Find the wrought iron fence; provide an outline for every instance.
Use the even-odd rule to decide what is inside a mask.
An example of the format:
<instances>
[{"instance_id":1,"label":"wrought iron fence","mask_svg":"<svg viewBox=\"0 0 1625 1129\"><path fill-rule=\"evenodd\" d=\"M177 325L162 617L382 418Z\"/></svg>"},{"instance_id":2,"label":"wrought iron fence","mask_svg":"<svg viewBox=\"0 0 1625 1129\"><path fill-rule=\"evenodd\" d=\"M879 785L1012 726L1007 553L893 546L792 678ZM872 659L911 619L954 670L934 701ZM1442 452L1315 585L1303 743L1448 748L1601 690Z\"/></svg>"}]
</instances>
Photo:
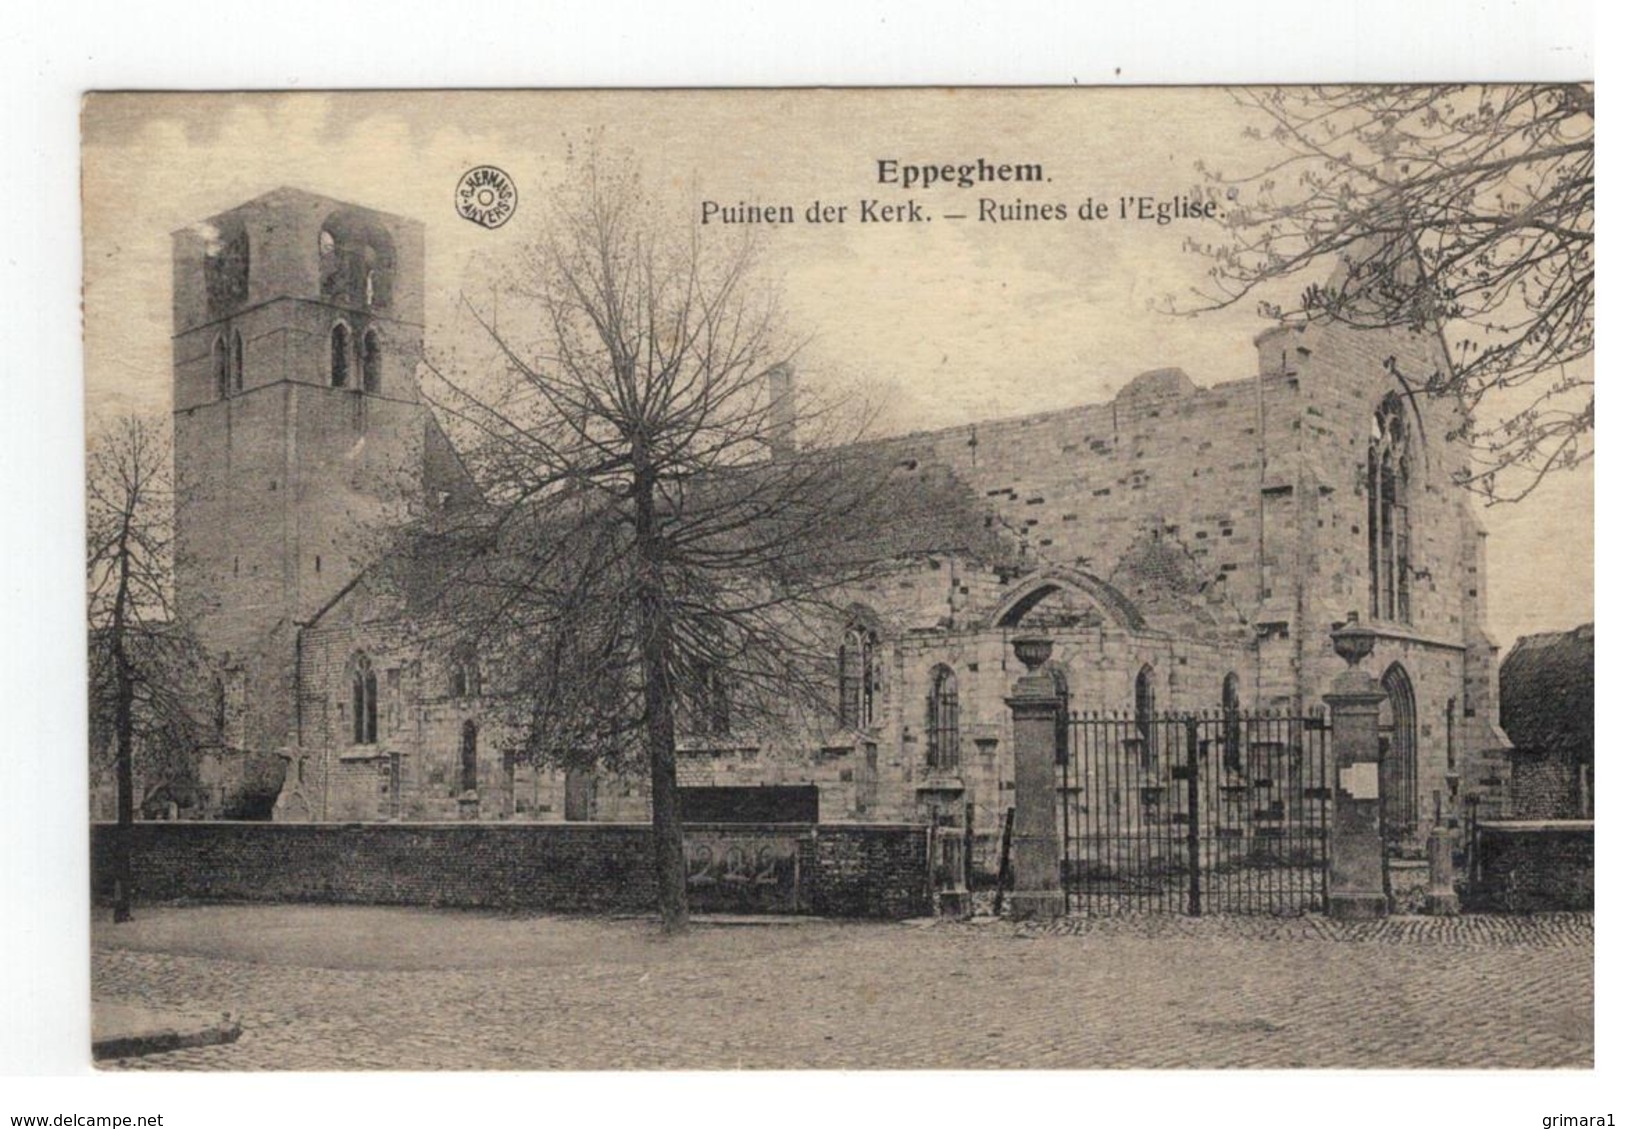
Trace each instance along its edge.
<instances>
[{"instance_id":1,"label":"wrought iron fence","mask_svg":"<svg viewBox=\"0 0 1625 1129\"><path fill-rule=\"evenodd\" d=\"M1063 844L1062 872L1068 911L1095 914L1129 912L1298 914L1323 910L1326 905L1330 792L1327 770L1328 724L1324 716L1225 711L1208 714L1073 715L1057 758Z\"/></svg>"}]
</instances>

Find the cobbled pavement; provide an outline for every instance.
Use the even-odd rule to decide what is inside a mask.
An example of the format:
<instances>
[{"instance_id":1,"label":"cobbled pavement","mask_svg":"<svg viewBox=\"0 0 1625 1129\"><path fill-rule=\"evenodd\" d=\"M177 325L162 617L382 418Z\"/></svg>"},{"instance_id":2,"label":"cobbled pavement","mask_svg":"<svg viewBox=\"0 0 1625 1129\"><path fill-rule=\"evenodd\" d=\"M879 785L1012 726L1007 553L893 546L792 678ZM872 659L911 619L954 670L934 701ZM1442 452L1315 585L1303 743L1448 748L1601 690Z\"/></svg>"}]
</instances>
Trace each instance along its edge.
<instances>
[{"instance_id":1,"label":"cobbled pavement","mask_svg":"<svg viewBox=\"0 0 1625 1129\"><path fill-rule=\"evenodd\" d=\"M97 999L234 1012L245 1028L238 1043L100 1064L111 1069L177 1070L827 1068L1418 1068L1589 1067L1593 1056L1593 928L1589 913L1520 917L1398 918L1354 925L1315 917L1289 919L1140 917L1018 925L999 920L892 924L807 921L768 927L697 925L686 938L662 939L644 921L487 915L333 907L215 907L208 936L274 937L278 913L316 914L317 932L292 948L177 943L197 909L157 907L166 931L160 941L134 945L104 921L94 929L93 994Z\"/></svg>"}]
</instances>

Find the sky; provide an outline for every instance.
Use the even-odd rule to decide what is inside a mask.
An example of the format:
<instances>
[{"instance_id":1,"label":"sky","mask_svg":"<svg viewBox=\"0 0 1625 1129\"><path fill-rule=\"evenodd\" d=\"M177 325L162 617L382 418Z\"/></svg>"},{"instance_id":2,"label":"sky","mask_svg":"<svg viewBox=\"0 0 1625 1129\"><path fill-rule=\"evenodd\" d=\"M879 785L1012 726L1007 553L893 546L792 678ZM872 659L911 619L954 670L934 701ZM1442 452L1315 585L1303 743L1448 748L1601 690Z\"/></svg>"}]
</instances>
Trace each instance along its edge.
<instances>
[{"instance_id":1,"label":"sky","mask_svg":"<svg viewBox=\"0 0 1625 1129\"><path fill-rule=\"evenodd\" d=\"M91 426L115 413L168 411L170 390L170 233L283 184L419 219L425 224L427 338L432 348L462 341L470 329L461 299L483 303L491 268L533 236L548 194L579 166L571 161L588 143L636 163L649 190L680 215L696 216L702 201L793 208L795 222L754 227L794 333L807 339L797 361L803 380L855 383L883 405L882 430L934 428L1103 400L1143 370L1179 366L1202 386L1255 372L1254 335L1267 326L1249 306L1179 318L1160 311L1159 300L1201 286L1207 264L1185 244L1218 232L1203 220L989 223L975 219L979 198L1066 205L1074 217L1086 200L1117 210L1119 198L1187 196L1200 179L1196 164L1236 173L1259 165L1263 143L1244 136L1249 114L1221 89L1121 88L1085 90L427 93L96 95L83 108L86 399ZM1592 483L1589 469L1550 479L1530 501L1482 511L1490 535L1489 626L1504 648L1529 631L1564 629L1592 618ZM1044 182L902 190L879 182L881 161L958 166L983 158L995 165L1042 165ZM459 218L452 205L459 176L478 164L501 167L520 191L515 217L493 231ZM916 199L931 222L861 223L860 201ZM844 224L804 222L813 202L848 207ZM739 229L707 224L700 237L735 235Z\"/></svg>"}]
</instances>

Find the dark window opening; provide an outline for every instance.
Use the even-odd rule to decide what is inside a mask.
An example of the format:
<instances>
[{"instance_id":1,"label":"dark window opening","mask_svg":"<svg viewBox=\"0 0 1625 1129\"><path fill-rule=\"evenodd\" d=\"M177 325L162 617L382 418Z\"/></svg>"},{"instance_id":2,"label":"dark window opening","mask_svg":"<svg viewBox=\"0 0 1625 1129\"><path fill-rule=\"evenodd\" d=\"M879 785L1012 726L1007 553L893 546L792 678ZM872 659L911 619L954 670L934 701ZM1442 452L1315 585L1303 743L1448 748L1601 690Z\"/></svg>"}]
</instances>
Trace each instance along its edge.
<instances>
[{"instance_id":1,"label":"dark window opening","mask_svg":"<svg viewBox=\"0 0 1625 1129\"><path fill-rule=\"evenodd\" d=\"M217 742L223 745L225 741L225 734L227 723L227 703L225 681L217 675L212 681L213 728Z\"/></svg>"},{"instance_id":2,"label":"dark window opening","mask_svg":"<svg viewBox=\"0 0 1625 1129\"><path fill-rule=\"evenodd\" d=\"M210 316L217 317L228 313L247 300L249 287L249 242L246 230L239 222L215 234L205 247L204 270L207 301Z\"/></svg>"},{"instance_id":3,"label":"dark window opening","mask_svg":"<svg viewBox=\"0 0 1625 1129\"><path fill-rule=\"evenodd\" d=\"M927 767L941 771L951 771L959 768L960 758L959 708L956 675L947 666L938 666L933 672L927 707Z\"/></svg>"},{"instance_id":4,"label":"dark window opening","mask_svg":"<svg viewBox=\"0 0 1625 1129\"><path fill-rule=\"evenodd\" d=\"M393 241L388 231L379 223L359 212L341 211L329 217L321 230L318 246L322 298L327 301L370 308L387 308L391 302L395 253Z\"/></svg>"},{"instance_id":5,"label":"dark window opening","mask_svg":"<svg viewBox=\"0 0 1625 1129\"><path fill-rule=\"evenodd\" d=\"M350 359L350 334L347 325L339 323L332 328L330 342L330 377L332 387L346 387L349 381Z\"/></svg>"},{"instance_id":6,"label":"dark window opening","mask_svg":"<svg viewBox=\"0 0 1625 1129\"><path fill-rule=\"evenodd\" d=\"M1239 679L1235 673L1228 673L1223 680L1221 706L1223 733L1223 764L1226 769L1235 772L1240 772L1243 766L1242 755L1242 728Z\"/></svg>"},{"instance_id":7,"label":"dark window opening","mask_svg":"<svg viewBox=\"0 0 1625 1129\"><path fill-rule=\"evenodd\" d=\"M241 332L233 330L230 364L230 376L231 392L242 392L244 385L244 345Z\"/></svg>"},{"instance_id":8,"label":"dark window opening","mask_svg":"<svg viewBox=\"0 0 1625 1129\"><path fill-rule=\"evenodd\" d=\"M875 723L878 691L877 634L872 628L854 623L845 630L838 657L839 724L847 728L867 728Z\"/></svg>"},{"instance_id":9,"label":"dark window opening","mask_svg":"<svg viewBox=\"0 0 1625 1129\"><path fill-rule=\"evenodd\" d=\"M352 729L353 743L359 745L369 745L377 743L377 680L369 659L363 655L358 657L352 677Z\"/></svg>"},{"instance_id":10,"label":"dark window opening","mask_svg":"<svg viewBox=\"0 0 1625 1129\"><path fill-rule=\"evenodd\" d=\"M477 731L476 723L471 720L463 722L461 736L461 766L460 779L461 791L465 793L476 791L478 784Z\"/></svg>"},{"instance_id":11,"label":"dark window opening","mask_svg":"<svg viewBox=\"0 0 1625 1129\"><path fill-rule=\"evenodd\" d=\"M1411 621L1411 554L1408 505L1410 461L1403 400L1396 394L1386 396L1373 419L1367 466L1369 608L1372 619L1405 622Z\"/></svg>"},{"instance_id":12,"label":"dark window opening","mask_svg":"<svg viewBox=\"0 0 1625 1129\"><path fill-rule=\"evenodd\" d=\"M1136 678L1134 692L1134 727L1142 768L1148 772L1156 772L1158 756L1155 717L1155 693L1153 668L1148 665L1143 667Z\"/></svg>"},{"instance_id":13,"label":"dark window opening","mask_svg":"<svg viewBox=\"0 0 1625 1129\"><path fill-rule=\"evenodd\" d=\"M459 699L478 697L481 693L481 684L479 667L474 657L468 654L464 654L453 659L450 667L449 691L452 698Z\"/></svg>"},{"instance_id":14,"label":"dark window opening","mask_svg":"<svg viewBox=\"0 0 1625 1129\"><path fill-rule=\"evenodd\" d=\"M693 724L696 735L719 737L731 734L731 703L725 673L713 666L705 666L699 672L693 712Z\"/></svg>"},{"instance_id":15,"label":"dark window opening","mask_svg":"<svg viewBox=\"0 0 1625 1129\"><path fill-rule=\"evenodd\" d=\"M380 390L382 361L378 335L374 330L369 329L362 336L362 366L363 390L374 394Z\"/></svg>"},{"instance_id":16,"label":"dark window opening","mask_svg":"<svg viewBox=\"0 0 1625 1129\"><path fill-rule=\"evenodd\" d=\"M223 399L228 395L230 388L229 357L224 337L216 336L211 351L212 372L217 397Z\"/></svg>"}]
</instances>

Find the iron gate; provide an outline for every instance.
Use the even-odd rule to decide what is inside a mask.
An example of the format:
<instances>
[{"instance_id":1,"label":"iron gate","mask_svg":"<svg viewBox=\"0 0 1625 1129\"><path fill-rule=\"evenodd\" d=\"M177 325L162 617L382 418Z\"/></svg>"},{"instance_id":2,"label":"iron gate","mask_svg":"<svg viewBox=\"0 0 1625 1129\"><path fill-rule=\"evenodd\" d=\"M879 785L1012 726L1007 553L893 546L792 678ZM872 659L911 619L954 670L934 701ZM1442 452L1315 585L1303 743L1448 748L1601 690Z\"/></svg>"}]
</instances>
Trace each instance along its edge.
<instances>
[{"instance_id":1,"label":"iron gate","mask_svg":"<svg viewBox=\"0 0 1625 1129\"><path fill-rule=\"evenodd\" d=\"M1299 914L1324 910L1327 898L1330 791L1326 773L1329 726L1323 715L1221 713L1153 716L1073 715L1057 757L1063 844L1062 872L1068 912L1103 914L1126 912Z\"/></svg>"}]
</instances>

